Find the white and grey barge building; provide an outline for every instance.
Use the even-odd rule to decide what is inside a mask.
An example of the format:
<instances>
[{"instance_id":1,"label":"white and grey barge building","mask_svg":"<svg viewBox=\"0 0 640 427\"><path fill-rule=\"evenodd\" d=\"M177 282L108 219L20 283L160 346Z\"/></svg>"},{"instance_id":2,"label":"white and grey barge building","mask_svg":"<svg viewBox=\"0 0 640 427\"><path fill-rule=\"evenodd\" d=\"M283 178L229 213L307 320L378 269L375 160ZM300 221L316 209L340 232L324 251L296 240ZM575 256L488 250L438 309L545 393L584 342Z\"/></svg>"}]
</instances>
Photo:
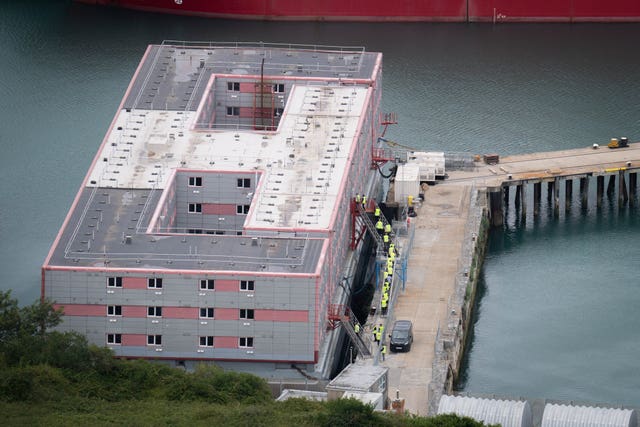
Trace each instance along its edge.
<instances>
[{"instance_id":1,"label":"white and grey barge building","mask_svg":"<svg viewBox=\"0 0 640 427\"><path fill-rule=\"evenodd\" d=\"M381 130L381 55L358 48L258 44L166 42L148 47L42 268L42 295L65 309L61 330L82 332L91 343L111 347L117 356L171 361L181 365L210 360L228 366L266 369L295 364L309 371L315 370L331 331L328 327L330 306L338 301L347 260L353 258L354 222L350 209L356 194L366 195L380 184L373 164Z\"/></svg>"}]
</instances>

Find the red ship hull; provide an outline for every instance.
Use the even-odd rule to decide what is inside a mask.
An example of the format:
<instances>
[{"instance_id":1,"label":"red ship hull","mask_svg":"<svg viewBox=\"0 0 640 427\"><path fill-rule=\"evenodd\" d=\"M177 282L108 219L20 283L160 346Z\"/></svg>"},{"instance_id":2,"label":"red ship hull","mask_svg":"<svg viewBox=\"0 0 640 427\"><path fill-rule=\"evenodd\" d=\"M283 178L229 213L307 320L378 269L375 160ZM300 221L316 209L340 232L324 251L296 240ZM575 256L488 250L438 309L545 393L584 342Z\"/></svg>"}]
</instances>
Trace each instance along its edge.
<instances>
[{"instance_id":1,"label":"red ship hull","mask_svg":"<svg viewBox=\"0 0 640 427\"><path fill-rule=\"evenodd\" d=\"M279 0L75 0L81 2L150 11L178 14L237 19L269 20L346 21L430 21L453 22L640 22L640 0L438 0Z\"/></svg>"}]
</instances>

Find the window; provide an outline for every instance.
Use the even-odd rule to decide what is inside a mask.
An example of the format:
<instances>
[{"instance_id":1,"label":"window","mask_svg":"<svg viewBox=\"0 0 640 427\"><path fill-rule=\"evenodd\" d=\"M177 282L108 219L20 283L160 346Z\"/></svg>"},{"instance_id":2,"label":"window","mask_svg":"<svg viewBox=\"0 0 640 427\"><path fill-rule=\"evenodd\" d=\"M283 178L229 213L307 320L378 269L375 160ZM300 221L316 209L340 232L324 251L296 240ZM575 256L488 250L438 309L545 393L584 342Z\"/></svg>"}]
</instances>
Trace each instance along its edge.
<instances>
[{"instance_id":1,"label":"window","mask_svg":"<svg viewBox=\"0 0 640 427\"><path fill-rule=\"evenodd\" d=\"M189 203L188 206L188 212L191 213L201 213L202 211L202 205L199 203Z\"/></svg>"},{"instance_id":2,"label":"window","mask_svg":"<svg viewBox=\"0 0 640 427\"><path fill-rule=\"evenodd\" d=\"M214 337L212 336L200 336L199 338L201 347L213 347L214 343Z\"/></svg>"},{"instance_id":3,"label":"window","mask_svg":"<svg viewBox=\"0 0 640 427\"><path fill-rule=\"evenodd\" d=\"M214 318L214 308L208 307L206 308L200 308L200 318Z\"/></svg>"},{"instance_id":4,"label":"window","mask_svg":"<svg viewBox=\"0 0 640 427\"><path fill-rule=\"evenodd\" d=\"M121 344L122 340L121 334L107 334L107 344Z\"/></svg>"},{"instance_id":5,"label":"window","mask_svg":"<svg viewBox=\"0 0 640 427\"><path fill-rule=\"evenodd\" d=\"M215 288L215 283L214 279L204 279L200 280L200 289L203 290L214 290Z\"/></svg>"},{"instance_id":6,"label":"window","mask_svg":"<svg viewBox=\"0 0 640 427\"><path fill-rule=\"evenodd\" d=\"M243 291L254 291L254 281L252 280L241 280L240 283L240 290Z\"/></svg>"},{"instance_id":7,"label":"window","mask_svg":"<svg viewBox=\"0 0 640 427\"><path fill-rule=\"evenodd\" d=\"M250 207L250 205L238 205L236 206L237 210L237 214L241 215L245 215L248 214Z\"/></svg>"},{"instance_id":8,"label":"window","mask_svg":"<svg viewBox=\"0 0 640 427\"><path fill-rule=\"evenodd\" d=\"M116 287L121 288L122 286L122 277L108 277L107 280L107 286L110 287Z\"/></svg>"},{"instance_id":9,"label":"window","mask_svg":"<svg viewBox=\"0 0 640 427\"><path fill-rule=\"evenodd\" d=\"M238 82L227 82L227 87L228 91L240 91L240 83Z\"/></svg>"},{"instance_id":10,"label":"window","mask_svg":"<svg viewBox=\"0 0 640 427\"><path fill-rule=\"evenodd\" d=\"M253 337L240 337L239 340L239 347L246 348L254 347L253 346Z\"/></svg>"},{"instance_id":11,"label":"window","mask_svg":"<svg viewBox=\"0 0 640 427\"><path fill-rule=\"evenodd\" d=\"M284 111L284 108L274 108L273 112L273 116L277 118L277 117L281 117Z\"/></svg>"},{"instance_id":12,"label":"window","mask_svg":"<svg viewBox=\"0 0 640 427\"><path fill-rule=\"evenodd\" d=\"M190 176L189 178L188 185L194 187L201 187L202 185L202 177L196 177Z\"/></svg>"},{"instance_id":13,"label":"window","mask_svg":"<svg viewBox=\"0 0 640 427\"><path fill-rule=\"evenodd\" d=\"M240 319L254 319L254 309L240 309Z\"/></svg>"},{"instance_id":14,"label":"window","mask_svg":"<svg viewBox=\"0 0 640 427\"><path fill-rule=\"evenodd\" d=\"M240 116L240 107L231 107L227 106L226 111L226 115L229 116Z\"/></svg>"},{"instance_id":15,"label":"window","mask_svg":"<svg viewBox=\"0 0 640 427\"><path fill-rule=\"evenodd\" d=\"M238 178L237 181L237 187L240 188L250 188L251 186L251 182L250 178Z\"/></svg>"},{"instance_id":16,"label":"window","mask_svg":"<svg viewBox=\"0 0 640 427\"><path fill-rule=\"evenodd\" d=\"M121 316L122 314L122 306L118 305L110 305L108 306L107 307L107 316Z\"/></svg>"},{"instance_id":17,"label":"window","mask_svg":"<svg viewBox=\"0 0 640 427\"><path fill-rule=\"evenodd\" d=\"M273 92L276 93L284 93L285 91L284 84L274 84L273 87Z\"/></svg>"},{"instance_id":18,"label":"window","mask_svg":"<svg viewBox=\"0 0 640 427\"><path fill-rule=\"evenodd\" d=\"M162 343L162 335L148 335L147 338L147 344L150 345L161 345Z\"/></svg>"},{"instance_id":19,"label":"window","mask_svg":"<svg viewBox=\"0 0 640 427\"><path fill-rule=\"evenodd\" d=\"M203 234L203 230L201 229L188 229L187 232L189 234Z\"/></svg>"},{"instance_id":20,"label":"window","mask_svg":"<svg viewBox=\"0 0 640 427\"><path fill-rule=\"evenodd\" d=\"M160 289L163 287L162 282L162 278L149 278L148 281L148 288L151 288Z\"/></svg>"},{"instance_id":21,"label":"window","mask_svg":"<svg viewBox=\"0 0 640 427\"><path fill-rule=\"evenodd\" d=\"M148 309L148 317L162 317L162 307L158 306L149 306Z\"/></svg>"}]
</instances>

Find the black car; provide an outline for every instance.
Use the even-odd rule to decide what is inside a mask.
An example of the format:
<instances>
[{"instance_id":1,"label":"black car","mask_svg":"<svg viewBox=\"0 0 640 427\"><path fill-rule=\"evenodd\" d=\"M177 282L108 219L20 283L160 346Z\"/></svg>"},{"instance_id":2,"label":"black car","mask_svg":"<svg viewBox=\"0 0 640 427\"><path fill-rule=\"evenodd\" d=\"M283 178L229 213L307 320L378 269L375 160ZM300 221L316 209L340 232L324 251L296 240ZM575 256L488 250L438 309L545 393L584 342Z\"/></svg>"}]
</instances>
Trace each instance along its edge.
<instances>
[{"instance_id":1,"label":"black car","mask_svg":"<svg viewBox=\"0 0 640 427\"><path fill-rule=\"evenodd\" d=\"M413 340L412 322L408 320L398 320L394 323L390 337L390 350L395 352L396 351L410 351Z\"/></svg>"}]
</instances>

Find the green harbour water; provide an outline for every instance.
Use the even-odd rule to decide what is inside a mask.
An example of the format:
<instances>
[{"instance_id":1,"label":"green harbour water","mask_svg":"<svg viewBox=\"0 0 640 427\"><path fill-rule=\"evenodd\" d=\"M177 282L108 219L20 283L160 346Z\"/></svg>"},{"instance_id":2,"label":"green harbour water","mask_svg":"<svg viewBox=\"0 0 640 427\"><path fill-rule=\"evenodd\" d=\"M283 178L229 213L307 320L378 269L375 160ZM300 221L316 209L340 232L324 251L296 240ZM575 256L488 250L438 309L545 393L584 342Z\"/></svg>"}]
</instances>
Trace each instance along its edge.
<instances>
[{"instance_id":1,"label":"green harbour water","mask_svg":"<svg viewBox=\"0 0 640 427\"><path fill-rule=\"evenodd\" d=\"M631 142L640 140L640 24L513 24L496 26L475 24L401 24L261 22L216 20L136 12L75 4L67 0L35 1L7 1L0 3L0 233L0 288L9 289L26 305L40 296L40 269L147 45L165 40L248 41L364 46L367 50L383 52L383 109L397 113L400 123L389 130L387 137L403 144L430 151L513 154L574 148L606 143L611 136L628 136ZM512 206L503 229L492 233L480 285L474 329L460 388L473 394L558 399L598 403L640 406L640 225L638 208L619 208L613 200L597 210L593 196L586 213L575 204L556 219L545 208L538 221L530 214L525 224L517 220Z\"/></svg>"}]
</instances>

